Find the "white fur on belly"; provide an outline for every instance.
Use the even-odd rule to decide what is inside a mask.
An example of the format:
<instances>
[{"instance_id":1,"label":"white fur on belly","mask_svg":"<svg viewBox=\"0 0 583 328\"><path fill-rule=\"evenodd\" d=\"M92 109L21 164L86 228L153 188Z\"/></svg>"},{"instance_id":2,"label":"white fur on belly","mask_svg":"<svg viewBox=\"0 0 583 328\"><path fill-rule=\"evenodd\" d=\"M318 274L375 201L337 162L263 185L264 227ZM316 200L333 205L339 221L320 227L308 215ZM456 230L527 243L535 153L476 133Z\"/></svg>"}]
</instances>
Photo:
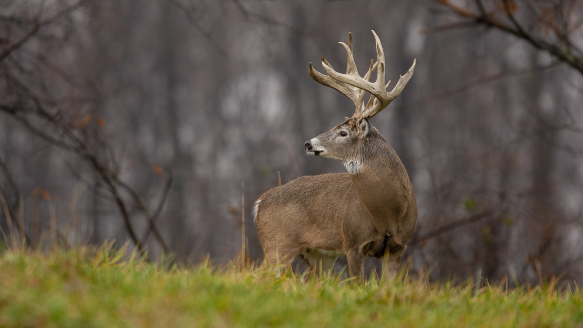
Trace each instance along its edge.
<instances>
[{"instance_id":1,"label":"white fur on belly","mask_svg":"<svg viewBox=\"0 0 583 328\"><path fill-rule=\"evenodd\" d=\"M343 255L347 254L343 251L337 251L329 250L314 248L309 248L309 253L305 251L302 252L302 254L309 254L313 256L319 256L319 257L323 256L334 257Z\"/></svg>"}]
</instances>

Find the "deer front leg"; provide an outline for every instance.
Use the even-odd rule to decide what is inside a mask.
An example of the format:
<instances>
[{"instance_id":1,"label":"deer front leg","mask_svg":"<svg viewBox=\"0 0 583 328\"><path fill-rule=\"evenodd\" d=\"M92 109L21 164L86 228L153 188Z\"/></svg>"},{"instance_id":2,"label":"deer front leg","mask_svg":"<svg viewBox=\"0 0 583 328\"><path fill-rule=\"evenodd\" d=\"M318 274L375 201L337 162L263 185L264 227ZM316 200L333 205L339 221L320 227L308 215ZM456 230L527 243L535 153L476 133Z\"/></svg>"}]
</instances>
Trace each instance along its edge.
<instances>
[{"instance_id":1,"label":"deer front leg","mask_svg":"<svg viewBox=\"0 0 583 328\"><path fill-rule=\"evenodd\" d=\"M388 282L392 281L396 275L397 272L401 261L401 256L399 255L398 257L387 253L387 255L383 258L382 263L382 279L387 281Z\"/></svg>"},{"instance_id":2,"label":"deer front leg","mask_svg":"<svg viewBox=\"0 0 583 328\"><path fill-rule=\"evenodd\" d=\"M406 247L407 246L396 244L398 245L386 245L385 250L385 254L382 261L382 276L383 280L389 282L395 277L399 267L401 261L402 255Z\"/></svg>"},{"instance_id":3,"label":"deer front leg","mask_svg":"<svg viewBox=\"0 0 583 328\"><path fill-rule=\"evenodd\" d=\"M363 271L364 273L364 256L362 252L357 248L352 248L347 254L348 269L351 277L356 277L356 281L361 284L364 280Z\"/></svg>"}]
</instances>

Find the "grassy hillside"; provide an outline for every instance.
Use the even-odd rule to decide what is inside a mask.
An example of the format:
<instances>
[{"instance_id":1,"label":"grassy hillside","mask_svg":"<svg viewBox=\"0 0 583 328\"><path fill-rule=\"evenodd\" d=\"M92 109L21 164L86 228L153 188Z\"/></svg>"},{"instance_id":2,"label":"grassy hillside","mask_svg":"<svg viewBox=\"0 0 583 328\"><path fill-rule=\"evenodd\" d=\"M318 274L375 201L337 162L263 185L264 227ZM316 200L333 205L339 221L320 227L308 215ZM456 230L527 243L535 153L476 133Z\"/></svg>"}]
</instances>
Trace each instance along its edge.
<instances>
[{"instance_id":1,"label":"grassy hillside","mask_svg":"<svg viewBox=\"0 0 583 328\"><path fill-rule=\"evenodd\" d=\"M215 270L208 264L186 269L165 269L158 265L148 264L138 258L125 256L106 247L100 249L80 248L70 252L54 251L44 255L37 252L7 251L0 254L0 327L176 327L254 327L258 326L323 327L389 326L400 327L486 327L583 326L583 304L581 291L557 292L553 286L505 291L505 287L489 287L433 285L405 278L387 285L372 283L360 286L332 278L304 280L290 273L279 280L267 271L258 268L238 269L234 266Z\"/></svg>"}]
</instances>

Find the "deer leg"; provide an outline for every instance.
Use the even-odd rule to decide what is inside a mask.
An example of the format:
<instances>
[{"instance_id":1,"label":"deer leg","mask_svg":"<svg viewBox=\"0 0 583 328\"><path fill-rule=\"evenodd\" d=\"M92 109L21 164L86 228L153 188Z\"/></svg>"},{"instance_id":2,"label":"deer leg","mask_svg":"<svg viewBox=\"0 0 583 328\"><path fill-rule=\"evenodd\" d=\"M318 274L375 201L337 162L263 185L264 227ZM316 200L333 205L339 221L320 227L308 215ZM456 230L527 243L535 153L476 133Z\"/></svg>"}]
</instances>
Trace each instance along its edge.
<instances>
[{"instance_id":1,"label":"deer leg","mask_svg":"<svg viewBox=\"0 0 583 328\"><path fill-rule=\"evenodd\" d=\"M395 277L399 267L401 260L401 255L396 256L392 254L387 254L383 259L382 263L383 279L387 281L391 281Z\"/></svg>"},{"instance_id":2,"label":"deer leg","mask_svg":"<svg viewBox=\"0 0 583 328\"><path fill-rule=\"evenodd\" d=\"M278 249L271 249L266 252L266 259L274 268L275 277L280 278L283 269L291 264L293 260L299 253L299 248L282 247Z\"/></svg>"},{"instance_id":3,"label":"deer leg","mask_svg":"<svg viewBox=\"0 0 583 328\"><path fill-rule=\"evenodd\" d=\"M362 252L357 248L352 248L347 254L348 269L351 277L356 277L356 281L361 284L364 280L363 271L364 273L364 256Z\"/></svg>"},{"instance_id":4,"label":"deer leg","mask_svg":"<svg viewBox=\"0 0 583 328\"><path fill-rule=\"evenodd\" d=\"M382 261L382 269L383 279L387 281L391 281L395 277L399 267L401 261L402 255L406 247L401 244L391 243L390 241L385 244L385 254Z\"/></svg>"}]
</instances>

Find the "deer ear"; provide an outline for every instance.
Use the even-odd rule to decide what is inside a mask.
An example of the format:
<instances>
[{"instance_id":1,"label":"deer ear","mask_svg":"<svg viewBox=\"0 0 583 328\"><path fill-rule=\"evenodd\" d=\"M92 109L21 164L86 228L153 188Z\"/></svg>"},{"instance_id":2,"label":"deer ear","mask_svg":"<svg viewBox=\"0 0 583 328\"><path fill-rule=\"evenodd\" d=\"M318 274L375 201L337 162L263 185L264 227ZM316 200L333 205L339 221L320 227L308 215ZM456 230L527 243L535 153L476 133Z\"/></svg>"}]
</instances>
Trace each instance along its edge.
<instances>
[{"instance_id":1,"label":"deer ear","mask_svg":"<svg viewBox=\"0 0 583 328\"><path fill-rule=\"evenodd\" d=\"M370 124L367 119L363 119L360 123L360 127L359 125L360 131L360 136L364 138L368 137L370 132Z\"/></svg>"}]
</instances>

